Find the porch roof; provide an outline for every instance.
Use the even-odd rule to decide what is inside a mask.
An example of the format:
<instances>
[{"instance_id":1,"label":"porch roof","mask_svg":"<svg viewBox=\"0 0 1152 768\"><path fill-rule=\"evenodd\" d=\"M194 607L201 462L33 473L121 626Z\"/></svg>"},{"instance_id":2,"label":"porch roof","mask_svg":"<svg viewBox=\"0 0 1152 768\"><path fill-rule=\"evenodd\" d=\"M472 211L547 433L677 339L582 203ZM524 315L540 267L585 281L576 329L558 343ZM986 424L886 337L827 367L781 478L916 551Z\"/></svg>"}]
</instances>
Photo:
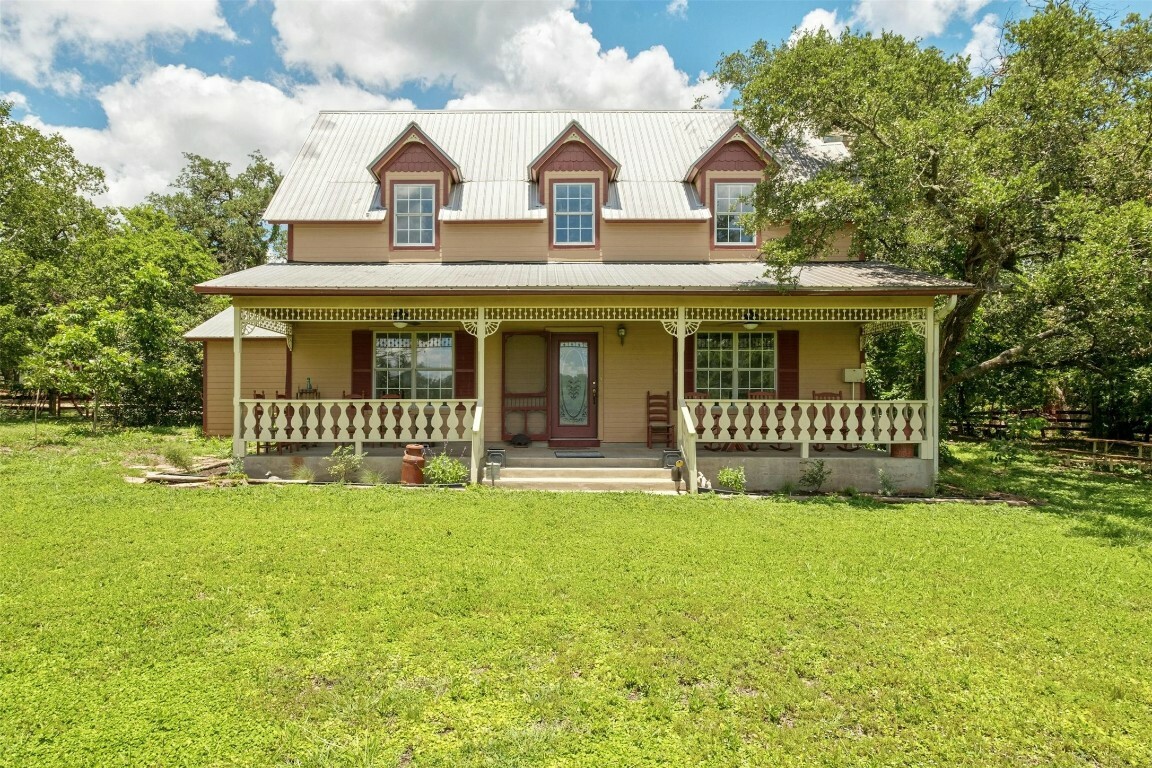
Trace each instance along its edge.
<instances>
[{"instance_id":1,"label":"porch roof","mask_svg":"<svg viewBox=\"0 0 1152 768\"><path fill-rule=\"evenodd\" d=\"M199 293L234 295L346 295L533 294L540 293L623 294L775 292L780 285L764 275L765 266L758 262L721 263L472 263L266 264L201 283L195 288ZM914 295L965 294L975 289L968 283L923 273L882 262L807 263L794 268L795 285L788 289L789 294Z\"/></svg>"},{"instance_id":2,"label":"porch roof","mask_svg":"<svg viewBox=\"0 0 1152 768\"><path fill-rule=\"evenodd\" d=\"M232 340L233 336L233 311L230 306L187 332L183 336L186 340L193 341ZM253 326L244 336L250 339L285 339L284 334L257 326Z\"/></svg>"}]
</instances>

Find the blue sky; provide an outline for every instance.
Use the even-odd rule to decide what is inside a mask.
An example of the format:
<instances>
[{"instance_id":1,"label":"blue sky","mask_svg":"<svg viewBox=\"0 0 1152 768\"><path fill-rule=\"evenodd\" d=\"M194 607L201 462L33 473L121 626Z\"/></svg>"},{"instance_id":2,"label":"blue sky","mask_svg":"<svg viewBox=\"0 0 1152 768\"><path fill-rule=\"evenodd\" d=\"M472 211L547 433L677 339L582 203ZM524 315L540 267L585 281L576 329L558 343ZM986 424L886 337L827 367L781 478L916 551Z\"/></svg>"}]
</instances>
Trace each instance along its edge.
<instances>
[{"instance_id":1,"label":"blue sky","mask_svg":"<svg viewBox=\"0 0 1152 768\"><path fill-rule=\"evenodd\" d=\"M143 0L5 0L0 6L0 94L15 105L16 118L66 137L82 160L104 168L110 189L101 202L126 206L166 187L181 169L185 150L243 165L247 154L259 149L285 170L319 109L566 108L681 108L700 98L707 106L726 107L732 99L705 78L720 57L761 40L783 44L796 29L851 27L871 31L886 29L919 38L950 53L973 55L975 65L994 55L1001 22L1030 13L1027 3L980 0L849 0L845 2L722 0L565 0L389 2L358 0L147 1ZM1107 11L1124 4L1094 4Z\"/></svg>"}]
</instances>

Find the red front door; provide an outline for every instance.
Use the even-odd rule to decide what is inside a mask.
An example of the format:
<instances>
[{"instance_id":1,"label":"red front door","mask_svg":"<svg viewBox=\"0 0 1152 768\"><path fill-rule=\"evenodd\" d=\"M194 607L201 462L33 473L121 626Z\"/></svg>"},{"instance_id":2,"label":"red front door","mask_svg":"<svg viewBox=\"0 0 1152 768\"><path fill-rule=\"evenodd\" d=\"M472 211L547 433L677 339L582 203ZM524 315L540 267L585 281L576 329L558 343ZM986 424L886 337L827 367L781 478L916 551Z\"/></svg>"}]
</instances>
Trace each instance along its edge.
<instances>
[{"instance_id":1,"label":"red front door","mask_svg":"<svg viewBox=\"0 0 1152 768\"><path fill-rule=\"evenodd\" d=\"M597 412L598 399L597 334L579 333L562 333L550 335L549 376L549 418L551 443L555 445L598 445Z\"/></svg>"}]
</instances>

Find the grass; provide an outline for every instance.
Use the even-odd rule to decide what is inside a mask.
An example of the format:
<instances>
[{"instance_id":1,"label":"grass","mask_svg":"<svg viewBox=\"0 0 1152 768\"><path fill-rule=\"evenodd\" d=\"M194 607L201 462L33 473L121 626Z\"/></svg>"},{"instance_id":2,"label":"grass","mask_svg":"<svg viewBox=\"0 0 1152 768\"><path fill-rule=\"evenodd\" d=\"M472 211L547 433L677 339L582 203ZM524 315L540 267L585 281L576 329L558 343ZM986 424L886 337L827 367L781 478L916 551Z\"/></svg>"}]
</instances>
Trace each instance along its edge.
<instances>
[{"instance_id":1,"label":"grass","mask_svg":"<svg viewBox=\"0 0 1152 768\"><path fill-rule=\"evenodd\" d=\"M180 432L120 432L98 436L65 425L41 425L38 441L27 424L0 424L0 692L0 765L561 766L1023 765L1116 766L1152 763L1152 546L1152 483L1063 469L1037 454L1010 468L992 465L980 447L963 445L947 483L1043 497L1048 505L1029 509L958 504L886 507L861 499L784 500L630 495L419 491L306 486L182 489L124 484L125 458L157 453ZM192 443L192 454L223 453L225 445Z\"/></svg>"}]
</instances>

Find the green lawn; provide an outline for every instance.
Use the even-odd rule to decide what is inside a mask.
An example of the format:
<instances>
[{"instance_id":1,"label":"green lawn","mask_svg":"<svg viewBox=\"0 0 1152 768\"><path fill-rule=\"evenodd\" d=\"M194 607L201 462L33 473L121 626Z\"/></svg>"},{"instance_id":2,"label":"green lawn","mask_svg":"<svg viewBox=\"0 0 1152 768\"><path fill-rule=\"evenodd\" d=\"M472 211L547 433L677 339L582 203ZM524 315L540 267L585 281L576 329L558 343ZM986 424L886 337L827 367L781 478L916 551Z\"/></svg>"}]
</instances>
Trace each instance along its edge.
<instances>
[{"instance_id":1,"label":"green lawn","mask_svg":"<svg viewBox=\"0 0 1152 768\"><path fill-rule=\"evenodd\" d=\"M30 424L0 425L0 765L718 766L759 765L1115 766L1152 764L1152 482L1074 472L1033 455L1009 471L989 464L978 448L956 448L963 462L946 481L1046 498L1047 507L880 505L860 499L783 500L342 488L300 486L185 489L125 484L124 458L189 434L128 432L92 438L81 428L50 424L34 442Z\"/></svg>"}]
</instances>

